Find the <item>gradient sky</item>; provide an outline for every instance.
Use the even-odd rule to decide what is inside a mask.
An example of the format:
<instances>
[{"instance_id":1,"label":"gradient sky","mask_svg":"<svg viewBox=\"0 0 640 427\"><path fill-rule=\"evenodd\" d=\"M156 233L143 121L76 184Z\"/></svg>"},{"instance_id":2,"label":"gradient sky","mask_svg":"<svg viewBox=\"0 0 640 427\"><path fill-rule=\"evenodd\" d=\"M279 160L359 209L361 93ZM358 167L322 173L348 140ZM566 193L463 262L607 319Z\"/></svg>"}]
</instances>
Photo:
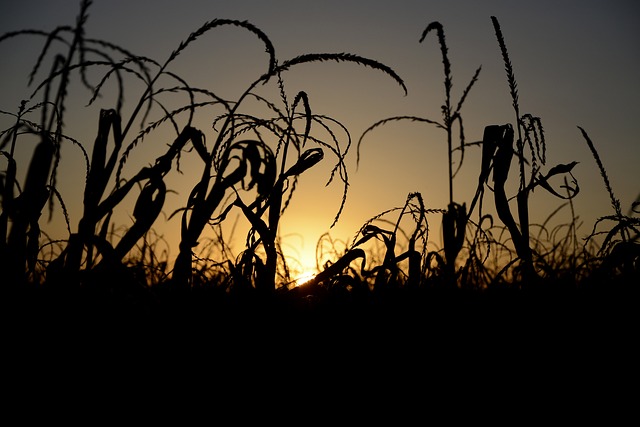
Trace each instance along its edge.
<instances>
[{"instance_id":1,"label":"gradient sky","mask_svg":"<svg viewBox=\"0 0 640 427\"><path fill-rule=\"evenodd\" d=\"M442 58L435 33L418 43L427 24L438 20L444 28L453 75L452 95L455 104L479 65L483 68L462 109L467 142L481 140L484 125L514 123L514 115L502 60L490 17L497 16L510 54L518 86L521 112L541 117L547 144L547 170L558 163L580 162L573 171L582 191L574 203L583 225L579 234L587 236L598 218L614 213L598 168L577 126L584 127L596 146L625 213L640 193L640 142L636 128L640 112L640 2L629 0L534 1L308 1L188 0L176 1L94 0L86 29L87 37L106 40L162 63L190 33L214 18L247 20L269 36L280 62L305 53L347 52L374 59L392 68L406 82L408 95L389 77L379 71L347 63L319 63L303 65L284 73L285 85L291 100L299 90L307 91L313 113L329 115L347 127L355 144L366 127L383 118L405 115L441 120L440 107L444 101ZM409 192L421 192L427 208L446 208L448 201L446 133L423 123L399 122L382 127L367 135L361 148L361 162L357 169L355 145L347 162L350 183L345 209L337 226L328 230L343 198L339 180L325 188L334 159L330 158L303 175L289 211L282 218L284 244L301 251L307 265L320 235L329 231L334 238L349 241L365 221L383 211L403 205ZM232 100L268 68L262 42L243 29L226 27L210 31L187 49L169 68L194 86L205 88ZM32 94L26 79L45 39L25 36L0 43L0 110L16 112L20 101ZM79 8L79 0L0 0L0 33L24 29L50 30L61 25L73 25ZM82 213L80 201L84 171L78 149L64 148L59 188L69 208L73 232ZM105 99L83 109L91 94L85 91L71 99L79 107L70 109L65 131L89 148L95 136L99 108L111 107ZM469 203L476 188L480 156L470 148L454 185L454 200ZM201 173L185 164L184 174L169 185L179 194L168 196L168 202L180 207ZM563 202L538 190L531 196L532 222L541 222ZM144 142L124 175L136 173L135 160L140 166L155 160L154 142ZM171 242L179 229L178 218L157 226ZM439 216L430 217L430 240L440 248ZM50 226L52 236L65 238L59 213ZM201 130L214 139L210 126L213 116L203 116ZM129 108L140 94L134 91L125 93ZM10 126L12 120L0 116L2 130ZM26 167L31 146L25 149L22 166ZM567 209L558 218L561 223L570 219ZM161 148L173 138L169 137L155 144Z\"/></svg>"}]
</instances>

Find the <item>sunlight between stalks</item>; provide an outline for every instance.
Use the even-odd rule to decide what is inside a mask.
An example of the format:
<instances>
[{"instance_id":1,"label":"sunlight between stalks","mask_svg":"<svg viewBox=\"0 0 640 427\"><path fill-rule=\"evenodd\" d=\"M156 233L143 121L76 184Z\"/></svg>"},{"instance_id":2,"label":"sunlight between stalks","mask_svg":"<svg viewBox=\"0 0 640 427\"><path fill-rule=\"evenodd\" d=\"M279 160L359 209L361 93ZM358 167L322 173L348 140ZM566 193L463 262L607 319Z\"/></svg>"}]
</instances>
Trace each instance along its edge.
<instances>
[{"instance_id":1,"label":"sunlight between stalks","mask_svg":"<svg viewBox=\"0 0 640 427\"><path fill-rule=\"evenodd\" d=\"M305 284L312 280L317 274L318 273L314 270L310 269L305 269L298 275L294 281L293 285L297 287Z\"/></svg>"}]
</instances>

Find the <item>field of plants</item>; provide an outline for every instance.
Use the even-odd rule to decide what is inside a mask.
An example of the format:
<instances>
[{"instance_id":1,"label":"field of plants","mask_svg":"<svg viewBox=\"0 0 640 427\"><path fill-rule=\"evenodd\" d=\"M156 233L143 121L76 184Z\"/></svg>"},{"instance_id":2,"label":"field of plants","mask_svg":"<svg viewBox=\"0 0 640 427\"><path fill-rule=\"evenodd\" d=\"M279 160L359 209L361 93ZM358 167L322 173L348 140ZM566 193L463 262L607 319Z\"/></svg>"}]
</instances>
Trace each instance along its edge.
<instances>
[{"instance_id":1,"label":"field of plants","mask_svg":"<svg viewBox=\"0 0 640 427\"><path fill-rule=\"evenodd\" d=\"M247 21L213 19L194 31L163 61L141 56L104 40L89 39L90 1L82 1L75 26L60 26L51 31L26 30L0 34L0 43L10 43L18 37L41 37L43 50L30 71L34 90L19 106L0 105L0 114L13 120L12 126L0 130L0 262L3 308L14 313L14 319L134 319L195 319L201 324L228 324L248 318L258 322L297 319L367 323L387 319L435 324L473 318L494 319L581 315L585 317L635 311L640 274L640 199L626 207L617 199L598 152L598 144L580 127L611 200L611 214L596 221L587 237L578 235L573 199L580 196L579 181L572 171L577 162L555 163L547 157L542 119L520 109L517 81L499 21L491 17L505 72L505 91L510 92L514 114L512 123L487 123L481 142L466 141L462 107L481 75L479 67L458 100L453 98L451 65L443 26L435 20L426 26L418 43L438 43L442 56L444 95L440 118L397 116L378 121L353 140L346 126L330 116L315 114L304 90L292 95L286 91L286 71L303 64L326 62L351 63L384 75L406 92L405 83L392 66L352 53L309 53L285 60L278 59L268 35ZM372 214L346 249L335 249L332 260L320 266L318 274L303 283L297 280L285 256L279 233L284 212L298 192L306 191L299 178L321 162L333 164L330 179L345 189L333 223L340 221L349 185L345 159L383 125L401 121L421 122L442 130L448 148L448 206L427 206L419 192L407 194L405 205ZM269 55L262 74L236 99L223 99L213 87L193 87L186 76L176 75L170 66L202 36L228 25L250 33ZM70 84L83 84L90 95L88 109L101 96L114 100L111 108L99 110L93 144L74 139L66 116ZM458 200L453 182L467 150L481 150L481 165L472 200ZM70 220L58 177L65 168L82 169L82 216L76 224ZM573 220L559 226L530 223L530 206L542 191L558 198L558 211L569 211ZM167 211L167 176L180 174L185 157L200 165L179 209ZM239 213L250 224L241 253L233 257L220 229ZM153 227L164 218L179 218L179 243L170 258L161 248L162 240ZM127 167L130 159L141 154L148 140L163 138L166 149L134 173ZM49 238L43 225L54 210L64 215L68 236L64 239ZM441 221L443 248L428 250L430 223ZM84 164L66 164L62 146L81 152ZM33 146L29 164L18 161L17 148ZM268 100L255 89L272 84L279 96ZM210 113L211 130L198 128L195 117ZM116 223L126 205L133 225ZM175 109L175 100L187 100ZM490 204L496 215L485 212ZM35 79L46 69L46 78Z\"/></svg>"}]
</instances>

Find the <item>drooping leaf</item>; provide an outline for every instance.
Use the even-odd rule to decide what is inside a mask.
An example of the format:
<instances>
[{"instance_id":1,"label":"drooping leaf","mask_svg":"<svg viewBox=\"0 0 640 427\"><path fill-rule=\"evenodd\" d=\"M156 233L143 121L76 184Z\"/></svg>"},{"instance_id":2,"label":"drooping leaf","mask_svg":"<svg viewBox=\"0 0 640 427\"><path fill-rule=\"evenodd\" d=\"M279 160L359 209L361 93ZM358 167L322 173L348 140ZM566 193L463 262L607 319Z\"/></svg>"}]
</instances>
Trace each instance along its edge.
<instances>
[{"instance_id":1,"label":"drooping leaf","mask_svg":"<svg viewBox=\"0 0 640 427\"><path fill-rule=\"evenodd\" d=\"M320 148L312 148L314 149L309 149L302 153L302 154L296 163L290 168L285 172L284 176L287 177L300 175L307 170L314 166L321 161L324 157L324 151Z\"/></svg>"}]
</instances>

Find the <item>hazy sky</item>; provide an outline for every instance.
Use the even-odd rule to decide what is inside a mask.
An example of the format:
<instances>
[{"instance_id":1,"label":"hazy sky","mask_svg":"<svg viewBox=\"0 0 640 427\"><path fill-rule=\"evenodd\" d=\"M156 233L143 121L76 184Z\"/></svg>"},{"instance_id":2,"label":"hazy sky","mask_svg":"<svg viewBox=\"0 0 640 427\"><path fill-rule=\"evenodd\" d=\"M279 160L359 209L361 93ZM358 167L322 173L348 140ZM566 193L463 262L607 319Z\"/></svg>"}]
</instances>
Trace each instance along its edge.
<instances>
[{"instance_id":1,"label":"hazy sky","mask_svg":"<svg viewBox=\"0 0 640 427\"><path fill-rule=\"evenodd\" d=\"M356 168L355 144L365 129L382 118L406 115L440 120L444 95L442 59L435 32L419 43L420 36L430 22L439 21L444 27L453 78L452 100L455 104L479 65L483 68L462 109L466 141L480 141L485 125L515 123L503 63L490 17L495 15L501 24L518 85L521 112L540 117L545 130L547 162L544 171L559 163L580 162L573 171L582 191L575 201L576 212L584 223L580 234L587 235L599 217L614 213L596 164L577 126L583 126L595 144L625 213L640 192L640 142L636 127L640 112L640 3L632 0L526 1L254 1L181 0L177 1L96 0L91 7L85 36L109 41L162 63L177 46L205 22L217 18L247 20L268 35L280 62L305 53L352 53L378 61L392 68L406 82L407 96L390 77L378 71L348 63L314 63L294 68L283 75L289 99L302 89L308 94L312 112L332 117L347 126L354 144L347 162L350 184L344 211L336 228L328 229L340 205L343 190L339 180L325 188L334 159L329 157L302 177L289 209L281 221L285 244L303 250L303 259L311 256L319 236L328 230L336 239L350 240L365 220L393 207L401 207L410 192L421 192L427 208L446 208L448 200L446 133L425 123L397 122L368 133L362 145L360 166ZM191 45L169 68L194 86L206 88L231 101L268 68L264 45L252 34L237 27L211 30ZM20 102L33 92L26 80L44 42L43 37L25 36L0 43L0 110L16 112ZM73 25L81 2L74 0L0 0L0 33L23 29L51 30L59 25ZM84 172L80 150L64 147L59 186L70 212L73 232L82 213L80 201ZM66 132L90 148L95 132L99 109L113 107L105 99L83 109L92 94L79 90L68 116ZM475 190L480 162L479 152L470 148L454 184L454 200L469 204ZM167 203L179 208L200 176L200 167L186 163L183 174L170 184L177 193L168 196ZM140 165L150 164L172 138L159 135L141 145L124 175L136 173L135 160ZM563 202L538 190L531 196L532 222L541 222ZM215 116L203 114L198 125L213 142L212 120ZM179 219L158 225L171 241L179 229ZM439 247L439 216L430 216L431 238ZM130 109L141 93L135 87L124 95ZM263 90L278 102L274 84ZM58 214L51 227L59 235L61 218ZM10 126L12 120L0 116L2 130ZM24 168L32 146L24 148ZM568 209L558 218L561 222L569 219Z\"/></svg>"}]
</instances>

